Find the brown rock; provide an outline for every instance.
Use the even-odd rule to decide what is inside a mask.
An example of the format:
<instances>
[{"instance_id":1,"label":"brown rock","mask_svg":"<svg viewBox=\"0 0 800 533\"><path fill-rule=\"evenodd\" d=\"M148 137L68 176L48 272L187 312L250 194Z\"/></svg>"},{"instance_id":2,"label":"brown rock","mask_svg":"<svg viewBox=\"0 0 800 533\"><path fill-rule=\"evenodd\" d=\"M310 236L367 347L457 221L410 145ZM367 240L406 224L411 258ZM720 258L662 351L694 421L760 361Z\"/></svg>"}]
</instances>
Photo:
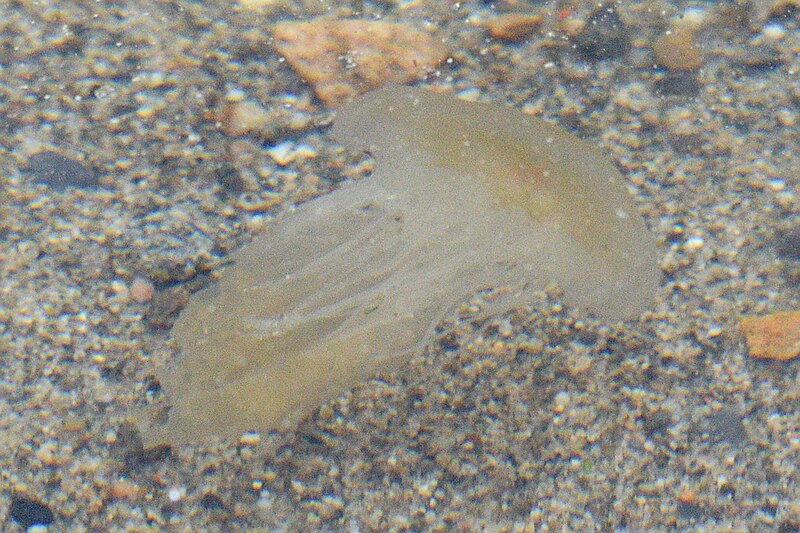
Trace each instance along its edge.
<instances>
[{"instance_id":1,"label":"brown rock","mask_svg":"<svg viewBox=\"0 0 800 533\"><path fill-rule=\"evenodd\" d=\"M692 30L684 28L678 28L666 33L655 41L653 45L653 51L655 55L656 61L660 66L672 71L687 71L696 70L702 66L702 56L695 39L695 35Z\"/></svg>"},{"instance_id":2,"label":"brown rock","mask_svg":"<svg viewBox=\"0 0 800 533\"><path fill-rule=\"evenodd\" d=\"M418 78L428 69L434 68L447 57L448 51L443 45L426 34L409 25L377 21L355 20L333 20L325 18L304 22L285 22L276 24L273 30L275 48L304 79L314 87L317 97L330 107L336 107L350 100L355 96L387 82L408 83Z\"/></svg>"},{"instance_id":3,"label":"brown rock","mask_svg":"<svg viewBox=\"0 0 800 533\"><path fill-rule=\"evenodd\" d=\"M520 13L507 13L496 17L487 21L485 25L491 37L495 39L513 42L523 40L532 34L541 24L543 20L542 16Z\"/></svg>"},{"instance_id":4,"label":"brown rock","mask_svg":"<svg viewBox=\"0 0 800 533\"><path fill-rule=\"evenodd\" d=\"M240 136L252 131L260 130L266 127L274 116L255 101L245 101L237 102L227 105L222 111L219 118L223 131L230 136Z\"/></svg>"},{"instance_id":5,"label":"brown rock","mask_svg":"<svg viewBox=\"0 0 800 533\"><path fill-rule=\"evenodd\" d=\"M780 312L758 317L744 317L739 321L748 346L748 352L751 357L785 361L793 359L800 355L800 311L793 311L789 312Z\"/></svg>"},{"instance_id":6,"label":"brown rock","mask_svg":"<svg viewBox=\"0 0 800 533\"><path fill-rule=\"evenodd\" d=\"M109 493L112 498L116 500L126 500L135 501L141 492L141 490L137 485L126 479L122 479L114 483L110 488Z\"/></svg>"}]
</instances>

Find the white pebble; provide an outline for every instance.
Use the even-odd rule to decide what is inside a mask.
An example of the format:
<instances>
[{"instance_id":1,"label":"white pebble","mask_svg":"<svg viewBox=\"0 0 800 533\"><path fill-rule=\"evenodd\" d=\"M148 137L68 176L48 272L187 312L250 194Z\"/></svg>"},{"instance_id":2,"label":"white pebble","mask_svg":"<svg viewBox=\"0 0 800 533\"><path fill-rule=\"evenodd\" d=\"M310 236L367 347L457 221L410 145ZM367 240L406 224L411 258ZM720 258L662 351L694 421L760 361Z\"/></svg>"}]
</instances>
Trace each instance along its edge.
<instances>
[{"instance_id":1,"label":"white pebble","mask_svg":"<svg viewBox=\"0 0 800 533\"><path fill-rule=\"evenodd\" d=\"M232 88L226 93L225 97L226 101L233 103L237 102L241 102L245 100L248 94L242 89L238 88Z\"/></svg>"},{"instance_id":2,"label":"white pebble","mask_svg":"<svg viewBox=\"0 0 800 533\"><path fill-rule=\"evenodd\" d=\"M682 19L684 23L689 26L696 29L704 26L707 20L707 10L699 7L690 7L684 11Z\"/></svg>"},{"instance_id":3,"label":"white pebble","mask_svg":"<svg viewBox=\"0 0 800 533\"><path fill-rule=\"evenodd\" d=\"M557 413L563 413L569 405L571 399L569 393L565 391L561 391L555 395L554 400L554 411Z\"/></svg>"},{"instance_id":4,"label":"white pebble","mask_svg":"<svg viewBox=\"0 0 800 533\"><path fill-rule=\"evenodd\" d=\"M282 166L287 165L299 158L312 158L317 155L317 151L312 147L306 144L299 144L296 147L292 141L286 141L272 147L267 152L275 162Z\"/></svg>"},{"instance_id":5,"label":"white pebble","mask_svg":"<svg viewBox=\"0 0 800 533\"><path fill-rule=\"evenodd\" d=\"M777 41L783 39L786 35L786 30L782 24L778 23L769 23L763 27L762 32L763 36L769 39Z\"/></svg>"},{"instance_id":6,"label":"white pebble","mask_svg":"<svg viewBox=\"0 0 800 533\"><path fill-rule=\"evenodd\" d=\"M178 488L174 487L169 489L168 494L168 499L174 503L180 501L186 495L186 487L182 487Z\"/></svg>"},{"instance_id":7,"label":"white pebble","mask_svg":"<svg viewBox=\"0 0 800 533\"><path fill-rule=\"evenodd\" d=\"M457 97L462 100L473 102L477 101L481 94L480 89L476 88L466 89L461 91L457 93Z\"/></svg>"},{"instance_id":8,"label":"white pebble","mask_svg":"<svg viewBox=\"0 0 800 533\"><path fill-rule=\"evenodd\" d=\"M686 240L684 247L687 250L697 250L703 248L704 244L704 239L698 236L694 236Z\"/></svg>"},{"instance_id":9,"label":"white pebble","mask_svg":"<svg viewBox=\"0 0 800 533\"><path fill-rule=\"evenodd\" d=\"M261 440L261 436L260 433L254 432L249 432L242 435L239 442L243 445L251 446L255 446L259 444Z\"/></svg>"}]
</instances>

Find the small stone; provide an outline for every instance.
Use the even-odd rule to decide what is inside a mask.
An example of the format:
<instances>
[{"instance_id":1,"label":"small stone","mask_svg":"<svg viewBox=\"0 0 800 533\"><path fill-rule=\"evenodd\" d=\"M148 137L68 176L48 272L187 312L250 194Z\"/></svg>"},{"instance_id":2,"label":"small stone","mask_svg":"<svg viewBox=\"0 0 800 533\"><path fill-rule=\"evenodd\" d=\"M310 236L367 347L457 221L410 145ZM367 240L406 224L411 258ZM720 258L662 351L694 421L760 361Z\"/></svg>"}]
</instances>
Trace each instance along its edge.
<instances>
[{"instance_id":1,"label":"small stone","mask_svg":"<svg viewBox=\"0 0 800 533\"><path fill-rule=\"evenodd\" d=\"M318 152L312 147L305 144L301 144L295 145L294 141L285 141L267 150L268 155L277 163L281 166L287 166L299 159L304 159L316 157Z\"/></svg>"},{"instance_id":2,"label":"small stone","mask_svg":"<svg viewBox=\"0 0 800 533\"><path fill-rule=\"evenodd\" d=\"M188 292L182 287L176 287L166 291L161 291L153 298L149 307L145 312L145 318L149 326L158 329L165 329L171 327L174 319L178 313L188 302Z\"/></svg>"},{"instance_id":3,"label":"small stone","mask_svg":"<svg viewBox=\"0 0 800 533\"><path fill-rule=\"evenodd\" d=\"M234 166L229 164L223 164L214 170L214 176L217 182L222 187L222 194L226 195L233 194L239 194L248 190L249 186L247 180L243 177L241 172Z\"/></svg>"},{"instance_id":4,"label":"small stone","mask_svg":"<svg viewBox=\"0 0 800 533\"><path fill-rule=\"evenodd\" d=\"M313 522L324 521L326 522L334 519L341 515L341 513L344 508L344 504L340 498L333 496L324 496L319 500L313 499L304 503L303 507L306 511L310 511L310 515L313 516Z\"/></svg>"},{"instance_id":5,"label":"small stone","mask_svg":"<svg viewBox=\"0 0 800 533\"><path fill-rule=\"evenodd\" d=\"M775 41L782 40L787 34L786 29L783 24L777 23L771 23L764 26L762 30L762 35L768 39Z\"/></svg>"},{"instance_id":6,"label":"small stone","mask_svg":"<svg viewBox=\"0 0 800 533\"><path fill-rule=\"evenodd\" d=\"M248 432L243 435L240 439L240 444L248 446L257 446L261 441L261 437L260 433L254 432Z\"/></svg>"},{"instance_id":7,"label":"small stone","mask_svg":"<svg viewBox=\"0 0 800 533\"><path fill-rule=\"evenodd\" d=\"M223 132L232 137L243 135L247 133L265 128L272 119L272 115L259 104L253 101L245 100L246 101L234 102L224 107L219 118Z\"/></svg>"},{"instance_id":8,"label":"small stone","mask_svg":"<svg viewBox=\"0 0 800 533\"><path fill-rule=\"evenodd\" d=\"M141 277L137 277L132 282L129 289L130 298L137 303L145 303L150 301L153 299L155 292L155 286L148 280Z\"/></svg>"},{"instance_id":9,"label":"small stone","mask_svg":"<svg viewBox=\"0 0 800 533\"><path fill-rule=\"evenodd\" d=\"M709 22L709 10L697 6L695 7L690 7L686 9L675 23L684 28L696 31L706 27Z\"/></svg>"},{"instance_id":10,"label":"small stone","mask_svg":"<svg viewBox=\"0 0 800 533\"><path fill-rule=\"evenodd\" d=\"M126 479L122 479L111 486L110 493L111 497L117 500L124 500L135 501L140 492L140 488L137 485Z\"/></svg>"},{"instance_id":11,"label":"small stone","mask_svg":"<svg viewBox=\"0 0 800 533\"><path fill-rule=\"evenodd\" d=\"M699 236L693 236L689 238L684 242L684 250L692 252L699 250L703 248L705 244L703 238Z\"/></svg>"},{"instance_id":12,"label":"small stone","mask_svg":"<svg viewBox=\"0 0 800 533\"><path fill-rule=\"evenodd\" d=\"M777 235L777 252L780 259L787 260L791 260L800 261L800 226L786 230L779 231Z\"/></svg>"},{"instance_id":13,"label":"small stone","mask_svg":"<svg viewBox=\"0 0 800 533\"><path fill-rule=\"evenodd\" d=\"M800 0L779 0L770 7L769 14L771 19L784 20L791 18L800 12Z\"/></svg>"},{"instance_id":14,"label":"small stone","mask_svg":"<svg viewBox=\"0 0 800 533\"><path fill-rule=\"evenodd\" d=\"M215 511L224 510L225 506L223 500L216 494L210 492L205 494L200 500L200 504L202 508L208 511Z\"/></svg>"},{"instance_id":15,"label":"small stone","mask_svg":"<svg viewBox=\"0 0 800 533\"><path fill-rule=\"evenodd\" d=\"M54 441L46 441L39 446L34 455L40 460L43 465L53 467L61 465L63 460L58 453L58 444Z\"/></svg>"},{"instance_id":16,"label":"small stone","mask_svg":"<svg viewBox=\"0 0 800 533\"><path fill-rule=\"evenodd\" d=\"M418 494L424 498L431 498L435 491L438 486L438 480L433 479L429 481L421 484L416 487Z\"/></svg>"},{"instance_id":17,"label":"small stone","mask_svg":"<svg viewBox=\"0 0 800 533\"><path fill-rule=\"evenodd\" d=\"M506 13L493 18L487 21L485 25L489 33L492 38L505 41L514 42L523 40L532 34L535 30L541 26L543 19L541 16L521 13Z\"/></svg>"},{"instance_id":18,"label":"small stone","mask_svg":"<svg viewBox=\"0 0 800 533\"><path fill-rule=\"evenodd\" d=\"M730 407L725 407L709 415L707 419L708 430L707 430L710 440L715 443L727 442L731 444L737 444L747 441L747 433L743 421L743 416L737 409Z\"/></svg>"},{"instance_id":19,"label":"small stone","mask_svg":"<svg viewBox=\"0 0 800 533\"><path fill-rule=\"evenodd\" d=\"M759 317L745 317L740 320L740 324L747 343L749 356L756 358L771 359L781 361L786 361L796 358L800 353L800 311L791 311L789 312L779 312Z\"/></svg>"},{"instance_id":20,"label":"small stone","mask_svg":"<svg viewBox=\"0 0 800 533\"><path fill-rule=\"evenodd\" d=\"M666 71L663 76L656 79L654 88L657 95L662 96L670 95L671 96L695 96L699 94L701 86L697 79L695 73L687 71Z\"/></svg>"},{"instance_id":21,"label":"small stone","mask_svg":"<svg viewBox=\"0 0 800 533\"><path fill-rule=\"evenodd\" d=\"M245 192L238 197L234 204L237 207L247 212L254 213L258 213L267 211L273 207L280 204L282 198L281 194L265 192L261 193L253 192Z\"/></svg>"},{"instance_id":22,"label":"small stone","mask_svg":"<svg viewBox=\"0 0 800 533\"><path fill-rule=\"evenodd\" d=\"M267 9L275 9L283 7L288 3L287 0L240 0L239 2L242 7L246 9L254 10Z\"/></svg>"},{"instance_id":23,"label":"small stone","mask_svg":"<svg viewBox=\"0 0 800 533\"><path fill-rule=\"evenodd\" d=\"M760 71L767 71L774 70L782 66L786 62L781 52L770 46L762 46L758 47L748 47L740 54L734 58L733 63L738 66L751 70Z\"/></svg>"},{"instance_id":24,"label":"small stone","mask_svg":"<svg viewBox=\"0 0 800 533\"><path fill-rule=\"evenodd\" d=\"M14 496L12 500L8 516L23 528L26 529L36 526L49 526L54 520L54 515L47 505L36 500L23 496Z\"/></svg>"},{"instance_id":25,"label":"small stone","mask_svg":"<svg viewBox=\"0 0 800 533\"><path fill-rule=\"evenodd\" d=\"M167 497L170 502L175 503L181 501L185 497L186 493L186 488L182 486L180 487L174 487L170 488L167 492Z\"/></svg>"},{"instance_id":26,"label":"small stone","mask_svg":"<svg viewBox=\"0 0 800 533\"><path fill-rule=\"evenodd\" d=\"M425 33L410 25L368 20L331 20L327 18L320 18L306 22L282 22L274 26L273 33L276 49L307 83L312 85L318 98L329 107L337 107L347 102L357 95L387 82L404 84L415 80L446 59L448 52L442 44Z\"/></svg>"},{"instance_id":27,"label":"small stone","mask_svg":"<svg viewBox=\"0 0 800 533\"><path fill-rule=\"evenodd\" d=\"M566 410L570 403L571 399L569 393L565 391L561 391L554 396L553 401L553 411L559 414L562 413Z\"/></svg>"},{"instance_id":28,"label":"small stone","mask_svg":"<svg viewBox=\"0 0 800 533\"><path fill-rule=\"evenodd\" d=\"M681 28L668 31L653 43L653 51L658 65L671 71L689 71L696 70L702 66L702 56L695 39L695 34L691 29Z\"/></svg>"},{"instance_id":29,"label":"small stone","mask_svg":"<svg viewBox=\"0 0 800 533\"><path fill-rule=\"evenodd\" d=\"M97 188L99 184L99 177L92 169L87 167L81 162L54 151L43 151L31 155L28 161L28 171L32 174L34 182L47 185L56 190L63 190L69 187L84 188Z\"/></svg>"},{"instance_id":30,"label":"small stone","mask_svg":"<svg viewBox=\"0 0 800 533\"><path fill-rule=\"evenodd\" d=\"M628 51L629 45L628 30L618 15L614 7L603 5L593 12L582 29L575 37L574 41L577 48L589 59L596 60L612 58L622 56Z\"/></svg>"}]
</instances>

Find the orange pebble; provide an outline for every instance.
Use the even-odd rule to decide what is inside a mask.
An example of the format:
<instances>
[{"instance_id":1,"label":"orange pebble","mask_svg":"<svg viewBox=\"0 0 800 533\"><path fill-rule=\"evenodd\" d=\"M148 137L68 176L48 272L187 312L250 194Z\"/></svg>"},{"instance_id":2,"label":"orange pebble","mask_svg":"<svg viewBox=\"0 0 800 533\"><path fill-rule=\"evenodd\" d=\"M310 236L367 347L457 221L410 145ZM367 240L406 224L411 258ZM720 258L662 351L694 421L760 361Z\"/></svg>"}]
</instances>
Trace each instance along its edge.
<instances>
[{"instance_id":1,"label":"orange pebble","mask_svg":"<svg viewBox=\"0 0 800 533\"><path fill-rule=\"evenodd\" d=\"M787 361L800 356L800 311L789 311L787 312L778 312L762 316L742 317L740 323L748 348L748 353L752 358L771 359L781 361Z\"/></svg>"},{"instance_id":2,"label":"orange pebble","mask_svg":"<svg viewBox=\"0 0 800 533\"><path fill-rule=\"evenodd\" d=\"M138 303L145 303L150 301L154 296L155 289L153 284L149 280L139 277L132 281L129 292L132 300Z\"/></svg>"},{"instance_id":3,"label":"orange pebble","mask_svg":"<svg viewBox=\"0 0 800 533\"><path fill-rule=\"evenodd\" d=\"M114 499L121 500L125 499L130 500L134 500L138 497L140 490L138 486L124 478L113 485L110 490L110 494Z\"/></svg>"}]
</instances>

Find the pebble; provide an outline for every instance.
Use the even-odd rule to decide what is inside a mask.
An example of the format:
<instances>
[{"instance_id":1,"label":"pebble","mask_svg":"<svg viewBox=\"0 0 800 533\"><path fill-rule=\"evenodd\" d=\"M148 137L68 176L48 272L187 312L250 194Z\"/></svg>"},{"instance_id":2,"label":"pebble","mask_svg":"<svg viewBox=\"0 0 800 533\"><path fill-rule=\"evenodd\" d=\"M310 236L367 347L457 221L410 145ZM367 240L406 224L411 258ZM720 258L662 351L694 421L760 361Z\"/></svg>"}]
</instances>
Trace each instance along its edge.
<instances>
[{"instance_id":1,"label":"pebble","mask_svg":"<svg viewBox=\"0 0 800 533\"><path fill-rule=\"evenodd\" d=\"M119 500L127 500L134 501L139 495L141 491L139 486L127 479L122 479L112 485L109 492L112 498Z\"/></svg>"},{"instance_id":2,"label":"pebble","mask_svg":"<svg viewBox=\"0 0 800 533\"><path fill-rule=\"evenodd\" d=\"M58 443L55 441L46 441L39 446L34 455L40 460L43 465L53 467L62 465L64 461L59 452L58 447Z\"/></svg>"},{"instance_id":3,"label":"pebble","mask_svg":"<svg viewBox=\"0 0 800 533\"><path fill-rule=\"evenodd\" d=\"M748 353L751 357L781 361L786 361L796 358L800 353L800 311L791 311L787 312L778 312L762 316L744 317L739 320L748 348Z\"/></svg>"},{"instance_id":4,"label":"pebble","mask_svg":"<svg viewBox=\"0 0 800 533\"><path fill-rule=\"evenodd\" d=\"M592 13L580 32L574 38L575 45L588 59L599 60L613 58L624 55L628 50L630 45L629 41L628 30L613 6L602 5Z\"/></svg>"},{"instance_id":5,"label":"pebble","mask_svg":"<svg viewBox=\"0 0 800 533\"><path fill-rule=\"evenodd\" d=\"M672 71L689 71L696 70L703 65L701 52L697 44L694 31L686 28L678 28L666 32L653 43L653 51L658 65Z\"/></svg>"},{"instance_id":6,"label":"pebble","mask_svg":"<svg viewBox=\"0 0 800 533\"><path fill-rule=\"evenodd\" d=\"M777 251L779 258L786 260L791 260L800 261L800 228L796 227L792 227L778 232L777 237Z\"/></svg>"},{"instance_id":7,"label":"pebble","mask_svg":"<svg viewBox=\"0 0 800 533\"><path fill-rule=\"evenodd\" d=\"M685 28L693 30L699 30L706 26L709 21L709 14L708 10L701 7L688 7L683 13L680 19L674 22Z\"/></svg>"},{"instance_id":8,"label":"pebble","mask_svg":"<svg viewBox=\"0 0 800 533\"><path fill-rule=\"evenodd\" d=\"M40 501L24 496L13 496L9 512L9 517L23 528L28 529L37 526L49 526L54 520L54 515L48 506Z\"/></svg>"},{"instance_id":9,"label":"pebble","mask_svg":"<svg viewBox=\"0 0 800 533\"><path fill-rule=\"evenodd\" d=\"M664 75L656 79L654 86L656 95L690 96L696 96L700 92L701 86L694 74L688 71L667 71Z\"/></svg>"},{"instance_id":10,"label":"pebble","mask_svg":"<svg viewBox=\"0 0 800 533\"><path fill-rule=\"evenodd\" d=\"M540 15L532 15L524 13L506 13L495 17L487 21L485 25L491 37L495 39L510 42L515 42L523 40L528 37L541 26L543 19Z\"/></svg>"},{"instance_id":11,"label":"pebble","mask_svg":"<svg viewBox=\"0 0 800 533\"><path fill-rule=\"evenodd\" d=\"M699 250L703 248L705 243L703 238L699 236L692 236L685 241L684 245L684 249L690 252Z\"/></svg>"},{"instance_id":12,"label":"pebble","mask_svg":"<svg viewBox=\"0 0 800 533\"><path fill-rule=\"evenodd\" d=\"M251 10L274 9L280 8L285 6L288 2L288 0L239 0L239 3L243 8Z\"/></svg>"},{"instance_id":13,"label":"pebble","mask_svg":"<svg viewBox=\"0 0 800 533\"><path fill-rule=\"evenodd\" d=\"M764 26L762 30L762 34L767 38L776 41L782 40L787 34L786 29L782 24L778 23L771 23Z\"/></svg>"},{"instance_id":14,"label":"pebble","mask_svg":"<svg viewBox=\"0 0 800 533\"><path fill-rule=\"evenodd\" d=\"M264 192L260 193L254 192L246 192L239 195L234 205L245 212L254 213L262 213L280 204L283 196L276 193Z\"/></svg>"},{"instance_id":15,"label":"pebble","mask_svg":"<svg viewBox=\"0 0 800 533\"><path fill-rule=\"evenodd\" d=\"M256 432L248 432L243 435L240 439L240 444L248 446L254 446L258 445L261 441L261 434Z\"/></svg>"},{"instance_id":16,"label":"pebble","mask_svg":"<svg viewBox=\"0 0 800 533\"><path fill-rule=\"evenodd\" d=\"M306 144L296 144L292 141L285 141L267 150L267 152L273 160L281 166L288 166L296 160L301 159L312 158L317 156L317 151L312 147Z\"/></svg>"},{"instance_id":17,"label":"pebble","mask_svg":"<svg viewBox=\"0 0 800 533\"><path fill-rule=\"evenodd\" d=\"M28 169L32 176L34 182L47 185L56 190L63 190L69 187L82 188L96 188L100 185L99 176L82 162L55 151L43 151L31 155L28 160Z\"/></svg>"},{"instance_id":18,"label":"pebble","mask_svg":"<svg viewBox=\"0 0 800 533\"><path fill-rule=\"evenodd\" d=\"M456 95L459 99L471 102L477 102L481 95L481 92L479 88L469 88L458 92Z\"/></svg>"},{"instance_id":19,"label":"pebble","mask_svg":"<svg viewBox=\"0 0 800 533\"><path fill-rule=\"evenodd\" d=\"M147 303L153 299L155 292L155 288L152 282L142 277L137 277L132 282L129 289L129 295L132 300L138 303Z\"/></svg>"},{"instance_id":20,"label":"pebble","mask_svg":"<svg viewBox=\"0 0 800 533\"><path fill-rule=\"evenodd\" d=\"M174 503L182 500L186 495L186 487L180 486L182 487L173 487L169 489L167 493L167 497L169 501Z\"/></svg>"},{"instance_id":21,"label":"pebble","mask_svg":"<svg viewBox=\"0 0 800 533\"><path fill-rule=\"evenodd\" d=\"M204 494L200 501L200 504L203 509L211 511L220 510L225 510L225 505L223 501L220 496L212 492L207 492L209 493Z\"/></svg>"},{"instance_id":22,"label":"pebble","mask_svg":"<svg viewBox=\"0 0 800 533\"><path fill-rule=\"evenodd\" d=\"M448 51L441 43L412 25L368 20L332 20L328 18L319 18L306 22L282 22L275 25L273 31L275 48L304 80L312 85L318 98L329 107L334 108L350 100L355 96L387 82L403 84L417 79L446 59Z\"/></svg>"},{"instance_id":23,"label":"pebble","mask_svg":"<svg viewBox=\"0 0 800 533\"><path fill-rule=\"evenodd\" d=\"M800 0L779 0L774 2L770 8L769 13L770 17L774 19L788 19L800 13Z\"/></svg>"},{"instance_id":24,"label":"pebble","mask_svg":"<svg viewBox=\"0 0 800 533\"><path fill-rule=\"evenodd\" d=\"M224 107L219 118L222 130L228 135L234 137L242 135L265 128L272 119L273 115L262 107L259 103L249 100L234 102Z\"/></svg>"}]
</instances>

